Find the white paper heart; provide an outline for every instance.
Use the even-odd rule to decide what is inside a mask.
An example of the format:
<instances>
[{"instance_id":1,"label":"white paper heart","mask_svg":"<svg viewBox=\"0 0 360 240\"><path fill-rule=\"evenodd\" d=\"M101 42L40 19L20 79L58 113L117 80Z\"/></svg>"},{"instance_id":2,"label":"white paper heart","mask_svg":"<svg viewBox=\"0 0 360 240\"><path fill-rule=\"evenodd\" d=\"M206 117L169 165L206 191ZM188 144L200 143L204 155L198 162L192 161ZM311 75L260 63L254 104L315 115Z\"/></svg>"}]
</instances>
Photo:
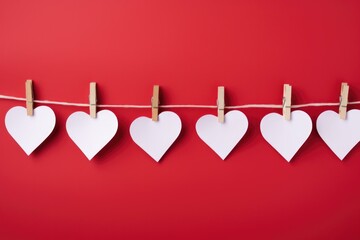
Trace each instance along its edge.
<instances>
[{"instance_id":1,"label":"white paper heart","mask_svg":"<svg viewBox=\"0 0 360 240\"><path fill-rule=\"evenodd\" d=\"M66 122L66 128L69 136L85 155L90 161L112 138L113 138L117 131L118 127L118 121L115 114L108 110L103 110L98 112L96 118L92 118L89 114L81 111L75 112L69 116Z\"/></svg>"},{"instance_id":2,"label":"white paper heart","mask_svg":"<svg viewBox=\"0 0 360 240\"><path fill-rule=\"evenodd\" d=\"M260 126L261 132L265 140L289 162L304 143L310 135L312 128L312 122L310 116L303 111L297 110L291 112L291 120L286 120L282 115L275 113L271 113L265 116L261 121Z\"/></svg>"},{"instance_id":3,"label":"white paper heart","mask_svg":"<svg viewBox=\"0 0 360 240\"><path fill-rule=\"evenodd\" d=\"M28 116L26 108L19 106L17 106L10 109L7 113L5 117L5 122L6 128L9 133L25 152L28 156L50 135L53 130L55 126L56 118L54 113L52 109L46 106L40 106L34 109L34 113L33 116Z\"/></svg>"},{"instance_id":4,"label":"white paper heart","mask_svg":"<svg viewBox=\"0 0 360 240\"><path fill-rule=\"evenodd\" d=\"M147 117L139 117L133 121L130 127L130 134L134 142L147 153L156 161L158 162L165 153L170 147L180 134L181 128L181 121L178 115L173 112L166 111L159 114L158 121L152 121L152 119Z\"/></svg>"},{"instance_id":5,"label":"white paper heart","mask_svg":"<svg viewBox=\"0 0 360 240\"><path fill-rule=\"evenodd\" d=\"M360 110L354 110L347 111L346 119L344 120L340 119L339 114L333 111L328 110L321 113L317 119L316 124L317 130L320 136L323 140L336 155L340 160L343 160L347 154L351 151L360 140Z\"/></svg>"},{"instance_id":6,"label":"white paper heart","mask_svg":"<svg viewBox=\"0 0 360 240\"><path fill-rule=\"evenodd\" d=\"M210 114L202 116L196 123L196 131L200 138L212 149L218 154L223 161L242 138L246 132L248 127L248 121L246 116L242 112L237 110L233 110L228 112L225 116L225 123L218 123L218 117Z\"/></svg>"}]
</instances>

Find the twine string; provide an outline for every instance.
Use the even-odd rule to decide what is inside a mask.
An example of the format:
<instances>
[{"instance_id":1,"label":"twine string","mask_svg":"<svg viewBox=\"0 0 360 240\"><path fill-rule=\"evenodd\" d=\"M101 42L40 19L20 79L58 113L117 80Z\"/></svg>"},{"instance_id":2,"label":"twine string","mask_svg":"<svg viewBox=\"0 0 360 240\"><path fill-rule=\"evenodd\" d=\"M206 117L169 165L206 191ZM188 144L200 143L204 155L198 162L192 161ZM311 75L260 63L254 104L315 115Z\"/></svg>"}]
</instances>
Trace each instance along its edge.
<instances>
[{"instance_id":1,"label":"twine string","mask_svg":"<svg viewBox=\"0 0 360 240\"><path fill-rule=\"evenodd\" d=\"M244 105L226 106L225 105L225 109L234 109L255 108L283 108L283 104L242 104ZM82 107L88 107L91 105L88 103L78 103L58 101L46 100L34 100L35 103L45 104L52 105L71 106ZM209 105L187 104L179 104L175 105L159 105L160 108L194 108L211 109L215 109L218 107L215 105ZM124 104L100 104L96 107L113 108L130 108L136 109L136 108L140 109L151 108L151 105L146 105ZM327 106L338 106L341 104L339 103L312 103L300 104L292 105L291 108L318 107ZM5 95L0 95L0 99L19 101L27 101L26 98L23 98ZM360 104L360 101L353 101L348 103L348 105L355 105Z\"/></svg>"}]
</instances>

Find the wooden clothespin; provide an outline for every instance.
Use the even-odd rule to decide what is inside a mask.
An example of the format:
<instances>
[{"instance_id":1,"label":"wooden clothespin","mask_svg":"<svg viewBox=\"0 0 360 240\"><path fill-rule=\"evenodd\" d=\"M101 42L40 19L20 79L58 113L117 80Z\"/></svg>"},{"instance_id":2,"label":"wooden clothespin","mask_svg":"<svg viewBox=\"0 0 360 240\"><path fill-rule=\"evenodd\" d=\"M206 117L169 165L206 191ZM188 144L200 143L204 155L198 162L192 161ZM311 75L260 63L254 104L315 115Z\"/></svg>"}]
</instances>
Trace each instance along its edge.
<instances>
[{"instance_id":1,"label":"wooden clothespin","mask_svg":"<svg viewBox=\"0 0 360 240\"><path fill-rule=\"evenodd\" d=\"M349 85L346 83L342 83L341 86L340 100L339 113L340 119L345 120L346 118L347 109L348 101Z\"/></svg>"},{"instance_id":2,"label":"wooden clothespin","mask_svg":"<svg viewBox=\"0 0 360 240\"><path fill-rule=\"evenodd\" d=\"M153 95L151 100L152 114L152 120L154 121L158 121L158 117L159 101L159 85L154 85L153 88Z\"/></svg>"},{"instance_id":3,"label":"wooden clothespin","mask_svg":"<svg viewBox=\"0 0 360 240\"><path fill-rule=\"evenodd\" d=\"M90 90L89 101L90 115L92 118L96 118L96 105L97 101L96 90L96 82L91 82L90 85Z\"/></svg>"},{"instance_id":4,"label":"wooden clothespin","mask_svg":"<svg viewBox=\"0 0 360 240\"><path fill-rule=\"evenodd\" d=\"M33 87L32 80L26 80L25 86L26 90L26 101L27 115L29 116L33 116L33 101L34 103Z\"/></svg>"},{"instance_id":5,"label":"wooden clothespin","mask_svg":"<svg viewBox=\"0 0 360 240\"><path fill-rule=\"evenodd\" d=\"M224 88L223 86L219 86L218 89L217 105L218 111L218 122L223 123L224 123L225 119L224 115L225 111L225 97Z\"/></svg>"},{"instance_id":6,"label":"wooden clothespin","mask_svg":"<svg viewBox=\"0 0 360 240\"><path fill-rule=\"evenodd\" d=\"M284 84L283 93L283 115L286 120L290 120L291 118L291 100L292 90L292 86L288 84Z\"/></svg>"}]
</instances>

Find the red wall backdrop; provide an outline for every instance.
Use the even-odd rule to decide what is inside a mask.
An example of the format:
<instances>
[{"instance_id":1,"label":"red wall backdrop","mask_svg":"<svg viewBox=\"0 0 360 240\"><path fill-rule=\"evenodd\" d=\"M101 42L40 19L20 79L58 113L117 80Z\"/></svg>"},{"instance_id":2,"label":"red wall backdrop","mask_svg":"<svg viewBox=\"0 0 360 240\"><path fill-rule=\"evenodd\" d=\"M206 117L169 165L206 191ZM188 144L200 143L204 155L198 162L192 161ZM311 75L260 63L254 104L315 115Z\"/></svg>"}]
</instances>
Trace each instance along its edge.
<instances>
[{"instance_id":1,"label":"red wall backdrop","mask_svg":"<svg viewBox=\"0 0 360 240\"><path fill-rule=\"evenodd\" d=\"M87 103L90 80L98 83L99 104L150 104L153 84L160 84L162 104L215 104L218 84L226 86L226 100L228 105L252 103L281 103L283 82L293 84L293 104L312 102L337 102L342 80L350 84L350 101L360 100L360 2L355 0L251 1L159 1L82 1L78 0L48 1L27 1L1 0L0 8L0 94L24 97L24 83L26 79L34 79L35 98ZM67 117L74 111L89 109L77 107L51 106L58 118L55 132L28 158L6 131L4 124L0 124L0 239L225 239L360 239L360 147L355 148L341 163L322 141L315 130L292 161L288 163L260 137L259 124L262 117L274 109L247 109L242 111L249 117L249 132L224 162L200 140L195 131L195 123L200 116L217 111L202 109L172 109L182 118L183 126L181 136L158 164L132 142L128 129L133 120L142 115L151 116L151 110L112 109L119 119L119 130L114 139L90 163L66 134L65 124ZM26 103L0 100L0 116L2 120L10 107ZM314 121L322 111L329 109L337 111L337 107L305 108Z\"/></svg>"}]
</instances>

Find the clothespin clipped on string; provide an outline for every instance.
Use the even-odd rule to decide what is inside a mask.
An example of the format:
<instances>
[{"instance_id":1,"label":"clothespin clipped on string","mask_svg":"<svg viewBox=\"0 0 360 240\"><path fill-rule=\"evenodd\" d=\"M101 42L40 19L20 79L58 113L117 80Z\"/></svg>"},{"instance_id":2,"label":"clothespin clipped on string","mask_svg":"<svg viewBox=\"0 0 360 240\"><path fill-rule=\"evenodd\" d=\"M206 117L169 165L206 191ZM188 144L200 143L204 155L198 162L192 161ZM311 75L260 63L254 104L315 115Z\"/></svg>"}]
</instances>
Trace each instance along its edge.
<instances>
[{"instance_id":1,"label":"clothespin clipped on string","mask_svg":"<svg viewBox=\"0 0 360 240\"><path fill-rule=\"evenodd\" d=\"M283 93L283 115L286 120L290 120L291 118L291 100L292 90L292 86L288 84L284 84Z\"/></svg>"},{"instance_id":2,"label":"clothespin clipped on string","mask_svg":"<svg viewBox=\"0 0 360 240\"><path fill-rule=\"evenodd\" d=\"M90 88L89 103L90 115L92 118L96 118L96 105L97 101L96 90L96 82L91 82L90 84Z\"/></svg>"},{"instance_id":3,"label":"clothespin clipped on string","mask_svg":"<svg viewBox=\"0 0 360 240\"><path fill-rule=\"evenodd\" d=\"M152 116L152 121L158 121L158 117L159 103L159 85L154 85L153 88L153 95L151 99Z\"/></svg>"},{"instance_id":4,"label":"clothespin clipped on string","mask_svg":"<svg viewBox=\"0 0 360 240\"><path fill-rule=\"evenodd\" d=\"M224 123L225 119L225 115L224 117L225 111L225 97L224 88L223 86L219 86L218 89L217 105L218 113L218 122L223 123Z\"/></svg>"},{"instance_id":5,"label":"clothespin clipped on string","mask_svg":"<svg viewBox=\"0 0 360 240\"><path fill-rule=\"evenodd\" d=\"M26 101L27 115L29 116L33 116L33 106L34 100L33 87L32 80L26 80L25 84L26 92Z\"/></svg>"},{"instance_id":6,"label":"clothespin clipped on string","mask_svg":"<svg viewBox=\"0 0 360 240\"><path fill-rule=\"evenodd\" d=\"M348 103L348 99L349 87L347 83L342 83L341 86L340 100L339 113L340 119L344 120L346 119L347 107Z\"/></svg>"}]
</instances>

